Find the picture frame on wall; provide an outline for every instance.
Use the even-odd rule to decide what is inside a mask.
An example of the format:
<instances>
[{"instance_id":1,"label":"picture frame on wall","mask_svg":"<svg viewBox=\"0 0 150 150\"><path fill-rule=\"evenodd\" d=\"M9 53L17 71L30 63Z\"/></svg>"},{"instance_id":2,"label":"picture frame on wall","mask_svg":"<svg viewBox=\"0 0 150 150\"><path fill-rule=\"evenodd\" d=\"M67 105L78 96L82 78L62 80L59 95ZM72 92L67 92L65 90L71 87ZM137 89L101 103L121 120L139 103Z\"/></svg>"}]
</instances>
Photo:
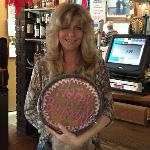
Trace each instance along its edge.
<instances>
[{"instance_id":1,"label":"picture frame on wall","mask_svg":"<svg viewBox=\"0 0 150 150\"><path fill-rule=\"evenodd\" d=\"M127 19L127 17L130 13L131 8L130 1L131 0L107 0L107 19L108 21L112 20L119 21L126 21Z\"/></svg>"}]
</instances>

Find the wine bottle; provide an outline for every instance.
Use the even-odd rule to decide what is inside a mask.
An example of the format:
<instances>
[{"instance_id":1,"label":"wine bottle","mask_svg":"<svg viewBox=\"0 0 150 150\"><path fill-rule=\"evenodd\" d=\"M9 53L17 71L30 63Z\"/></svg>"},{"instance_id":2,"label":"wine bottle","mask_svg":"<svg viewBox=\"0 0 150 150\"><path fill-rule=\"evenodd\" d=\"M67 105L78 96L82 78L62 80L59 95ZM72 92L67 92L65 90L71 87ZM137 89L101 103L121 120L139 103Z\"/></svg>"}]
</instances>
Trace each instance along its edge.
<instances>
[{"instance_id":1,"label":"wine bottle","mask_svg":"<svg viewBox=\"0 0 150 150\"><path fill-rule=\"evenodd\" d=\"M33 17L34 19L33 13L29 12L27 12L26 17L27 18L26 21L26 38L33 38L34 36L34 21Z\"/></svg>"},{"instance_id":2,"label":"wine bottle","mask_svg":"<svg viewBox=\"0 0 150 150\"><path fill-rule=\"evenodd\" d=\"M34 25L34 37L36 38L40 38L40 19L38 15L36 18L36 21Z\"/></svg>"},{"instance_id":3,"label":"wine bottle","mask_svg":"<svg viewBox=\"0 0 150 150\"><path fill-rule=\"evenodd\" d=\"M41 8L46 8L46 0L41 0Z\"/></svg>"},{"instance_id":4,"label":"wine bottle","mask_svg":"<svg viewBox=\"0 0 150 150\"><path fill-rule=\"evenodd\" d=\"M46 15L43 13L41 17L40 28L40 38L42 39L46 38Z\"/></svg>"}]
</instances>

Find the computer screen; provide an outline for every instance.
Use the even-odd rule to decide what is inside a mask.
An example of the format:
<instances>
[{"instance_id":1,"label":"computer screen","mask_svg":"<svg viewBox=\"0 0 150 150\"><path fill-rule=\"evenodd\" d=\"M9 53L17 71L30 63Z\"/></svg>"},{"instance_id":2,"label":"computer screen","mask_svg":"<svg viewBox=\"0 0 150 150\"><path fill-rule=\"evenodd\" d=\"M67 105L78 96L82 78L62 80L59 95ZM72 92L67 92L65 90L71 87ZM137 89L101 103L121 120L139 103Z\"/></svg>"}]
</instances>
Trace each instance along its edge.
<instances>
[{"instance_id":1,"label":"computer screen","mask_svg":"<svg viewBox=\"0 0 150 150\"><path fill-rule=\"evenodd\" d=\"M139 65L143 51L146 41L146 39L144 38L134 38L136 37L131 38L123 37L125 38L121 37L118 37L114 38L114 40L112 44L112 49L109 56L108 61L109 62L115 63L128 64L135 65Z\"/></svg>"},{"instance_id":2,"label":"computer screen","mask_svg":"<svg viewBox=\"0 0 150 150\"><path fill-rule=\"evenodd\" d=\"M150 59L150 36L146 35L131 35L123 34L119 34L114 36L113 36L108 49L105 61L109 71L112 73L120 74L125 76L127 75L132 76L137 75L142 76L144 73L146 67L150 62L149 57Z\"/></svg>"}]
</instances>

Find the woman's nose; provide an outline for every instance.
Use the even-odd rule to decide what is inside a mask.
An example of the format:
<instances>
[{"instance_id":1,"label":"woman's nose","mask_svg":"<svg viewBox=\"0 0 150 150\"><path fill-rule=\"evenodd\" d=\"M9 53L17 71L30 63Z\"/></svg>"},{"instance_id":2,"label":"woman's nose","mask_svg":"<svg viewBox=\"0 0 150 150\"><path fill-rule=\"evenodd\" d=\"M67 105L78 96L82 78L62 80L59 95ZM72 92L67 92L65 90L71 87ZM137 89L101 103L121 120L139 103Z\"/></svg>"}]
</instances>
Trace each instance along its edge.
<instances>
[{"instance_id":1,"label":"woman's nose","mask_svg":"<svg viewBox=\"0 0 150 150\"><path fill-rule=\"evenodd\" d=\"M68 36L74 36L75 32L74 34L74 29L69 29L68 34Z\"/></svg>"}]
</instances>

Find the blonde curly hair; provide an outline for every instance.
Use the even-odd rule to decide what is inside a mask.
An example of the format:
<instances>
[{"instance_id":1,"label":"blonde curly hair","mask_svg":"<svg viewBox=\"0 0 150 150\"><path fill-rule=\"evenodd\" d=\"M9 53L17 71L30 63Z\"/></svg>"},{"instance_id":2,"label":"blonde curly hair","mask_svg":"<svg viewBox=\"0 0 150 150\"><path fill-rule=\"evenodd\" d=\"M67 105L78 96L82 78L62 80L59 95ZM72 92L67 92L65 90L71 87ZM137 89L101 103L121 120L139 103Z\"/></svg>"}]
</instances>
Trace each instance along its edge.
<instances>
[{"instance_id":1,"label":"blonde curly hair","mask_svg":"<svg viewBox=\"0 0 150 150\"><path fill-rule=\"evenodd\" d=\"M81 18L81 25L83 28L83 38L80 47L81 55L80 66L82 63L84 70L85 74L92 75L94 74L95 70L95 65L97 61L97 53L96 44L94 40L94 24L88 10L84 8L81 5L75 4L64 3L59 5L51 16L49 24L47 28L47 35L46 39L47 48L47 52L45 56L45 59L48 65L49 71L52 76L53 76L64 73L63 58L63 54L61 46L59 40L59 32L62 28L64 21L66 21L70 24L73 18L73 17L78 16Z\"/></svg>"}]
</instances>

